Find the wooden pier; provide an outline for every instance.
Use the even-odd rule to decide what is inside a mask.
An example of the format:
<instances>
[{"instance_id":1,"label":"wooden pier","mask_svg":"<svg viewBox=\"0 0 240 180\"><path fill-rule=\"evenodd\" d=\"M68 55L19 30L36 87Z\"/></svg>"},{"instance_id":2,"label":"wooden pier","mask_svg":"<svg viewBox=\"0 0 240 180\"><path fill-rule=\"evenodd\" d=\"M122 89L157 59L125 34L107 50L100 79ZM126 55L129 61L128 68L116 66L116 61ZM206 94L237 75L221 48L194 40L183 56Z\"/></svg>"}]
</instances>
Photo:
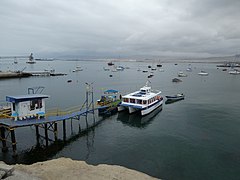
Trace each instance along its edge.
<instances>
[{"instance_id":1,"label":"wooden pier","mask_svg":"<svg viewBox=\"0 0 240 180\"><path fill-rule=\"evenodd\" d=\"M62 111L58 111L47 113L46 117L40 118L35 117L30 119L22 120L13 120L11 117L0 119L0 140L2 143L2 152L7 152L9 147L7 146L7 142L11 143L13 153L13 157L17 155L17 144L15 132L15 129L28 126L35 126L37 145L41 136L45 139L45 147L49 146L49 142L53 142L58 140L58 126L62 121L63 137L63 141L66 141L66 121L78 120L79 122L81 116L85 116L86 129L94 127L98 123L95 123L95 119L94 112L96 110L94 107L93 93L93 89L90 89L90 87L88 84L86 92L86 99L84 103L78 110L74 110ZM89 113L93 114L93 118L94 122L90 127L88 124L88 115ZM54 140L51 140L48 135L49 132L52 132L54 136ZM39 127L44 129L44 135L40 135Z\"/></svg>"}]
</instances>

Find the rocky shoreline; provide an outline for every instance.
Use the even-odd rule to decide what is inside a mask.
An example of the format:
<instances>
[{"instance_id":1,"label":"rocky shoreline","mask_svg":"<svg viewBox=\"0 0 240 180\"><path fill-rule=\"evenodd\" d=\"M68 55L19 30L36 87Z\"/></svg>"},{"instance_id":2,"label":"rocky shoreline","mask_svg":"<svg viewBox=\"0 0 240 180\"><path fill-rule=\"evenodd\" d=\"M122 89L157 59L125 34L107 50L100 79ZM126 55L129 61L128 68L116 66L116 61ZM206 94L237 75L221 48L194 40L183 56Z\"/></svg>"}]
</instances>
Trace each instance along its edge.
<instances>
[{"instance_id":1,"label":"rocky shoreline","mask_svg":"<svg viewBox=\"0 0 240 180\"><path fill-rule=\"evenodd\" d=\"M24 165L20 164L12 165L7 165L3 162L0 162L0 179L13 180L30 180L34 179L39 180L50 180L54 179L63 180L67 179L72 180L76 179L89 180L95 179L100 180L126 180L130 179L147 180L157 179L146 174L120 166L115 165L111 165L101 164L96 166L92 165L88 165L86 162L82 161L73 160L69 158L59 158L57 159L50 160L48 161L35 163L31 165Z\"/></svg>"}]
</instances>

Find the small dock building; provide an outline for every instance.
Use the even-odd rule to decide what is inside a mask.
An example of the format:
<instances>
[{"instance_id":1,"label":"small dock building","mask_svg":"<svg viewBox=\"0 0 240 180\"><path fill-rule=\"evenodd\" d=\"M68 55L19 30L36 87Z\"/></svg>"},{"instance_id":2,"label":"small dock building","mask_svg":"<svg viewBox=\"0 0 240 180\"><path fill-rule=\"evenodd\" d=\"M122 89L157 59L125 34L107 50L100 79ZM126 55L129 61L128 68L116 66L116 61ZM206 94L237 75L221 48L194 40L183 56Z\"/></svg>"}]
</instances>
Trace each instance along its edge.
<instances>
[{"instance_id":1,"label":"small dock building","mask_svg":"<svg viewBox=\"0 0 240 180\"><path fill-rule=\"evenodd\" d=\"M20 120L22 120L34 118L38 118L45 117L45 99L49 97L48 95L38 94L27 94L29 95L11 96L6 96L6 101L10 102L11 104L11 116L15 121Z\"/></svg>"}]
</instances>

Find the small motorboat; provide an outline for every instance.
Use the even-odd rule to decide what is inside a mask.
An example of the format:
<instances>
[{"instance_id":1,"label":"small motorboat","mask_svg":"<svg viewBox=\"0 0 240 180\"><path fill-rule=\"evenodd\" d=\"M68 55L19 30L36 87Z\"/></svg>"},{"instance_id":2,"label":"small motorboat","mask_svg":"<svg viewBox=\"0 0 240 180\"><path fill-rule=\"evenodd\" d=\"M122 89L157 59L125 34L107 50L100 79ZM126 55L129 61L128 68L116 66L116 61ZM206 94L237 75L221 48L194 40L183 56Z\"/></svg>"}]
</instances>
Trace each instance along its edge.
<instances>
[{"instance_id":1,"label":"small motorboat","mask_svg":"<svg viewBox=\"0 0 240 180\"><path fill-rule=\"evenodd\" d=\"M202 71L197 74L203 76L208 76L208 73L204 71Z\"/></svg>"},{"instance_id":2,"label":"small motorboat","mask_svg":"<svg viewBox=\"0 0 240 180\"><path fill-rule=\"evenodd\" d=\"M179 71L178 76L179 77L187 77L187 74L185 74L181 71Z\"/></svg>"},{"instance_id":3,"label":"small motorboat","mask_svg":"<svg viewBox=\"0 0 240 180\"><path fill-rule=\"evenodd\" d=\"M110 62L108 62L108 66L113 66L114 64L112 61Z\"/></svg>"},{"instance_id":4,"label":"small motorboat","mask_svg":"<svg viewBox=\"0 0 240 180\"><path fill-rule=\"evenodd\" d=\"M184 99L185 95L183 93L179 94L181 93L171 96L166 96L167 100L170 101L176 101Z\"/></svg>"},{"instance_id":5,"label":"small motorboat","mask_svg":"<svg viewBox=\"0 0 240 180\"><path fill-rule=\"evenodd\" d=\"M231 70L227 73L234 75L239 75L240 73L240 71L236 69L232 70Z\"/></svg>"}]
</instances>

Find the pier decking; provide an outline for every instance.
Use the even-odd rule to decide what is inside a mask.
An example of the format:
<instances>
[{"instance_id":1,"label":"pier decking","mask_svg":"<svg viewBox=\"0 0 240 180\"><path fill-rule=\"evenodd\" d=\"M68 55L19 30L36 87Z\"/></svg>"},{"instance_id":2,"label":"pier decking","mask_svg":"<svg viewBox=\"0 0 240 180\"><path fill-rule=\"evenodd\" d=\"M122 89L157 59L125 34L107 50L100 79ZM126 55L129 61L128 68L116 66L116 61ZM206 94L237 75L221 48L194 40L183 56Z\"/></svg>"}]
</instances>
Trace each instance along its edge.
<instances>
[{"instance_id":1,"label":"pier decking","mask_svg":"<svg viewBox=\"0 0 240 180\"><path fill-rule=\"evenodd\" d=\"M61 115L51 116L44 118L39 118L41 119L36 118L24 120L19 120L15 121L10 118L8 118L0 119L0 127L3 126L9 128L14 128L27 126L43 124L48 123L52 123L69 119L74 118L78 116L80 116L93 111L94 110L83 110L85 111L81 111L70 113L71 114Z\"/></svg>"}]
</instances>

